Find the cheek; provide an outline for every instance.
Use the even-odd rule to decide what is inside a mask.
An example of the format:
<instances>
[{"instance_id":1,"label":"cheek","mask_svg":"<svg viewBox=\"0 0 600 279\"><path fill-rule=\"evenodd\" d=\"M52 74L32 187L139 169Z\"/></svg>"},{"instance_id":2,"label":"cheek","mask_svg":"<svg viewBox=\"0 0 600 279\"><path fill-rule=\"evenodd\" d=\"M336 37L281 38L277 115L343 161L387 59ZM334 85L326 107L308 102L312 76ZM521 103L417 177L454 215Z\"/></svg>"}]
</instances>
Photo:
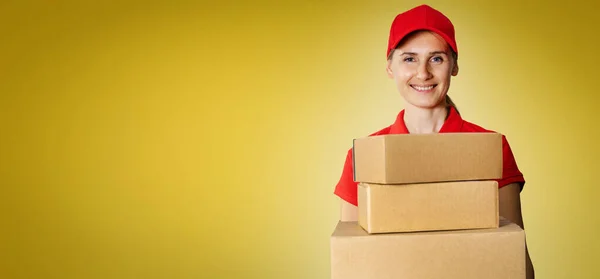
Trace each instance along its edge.
<instances>
[{"instance_id":1,"label":"cheek","mask_svg":"<svg viewBox=\"0 0 600 279\"><path fill-rule=\"evenodd\" d=\"M399 70L397 73L397 77L399 80L406 81L410 79L413 75L411 70L410 72L410 69L404 68L403 69L399 69Z\"/></svg>"},{"instance_id":2,"label":"cheek","mask_svg":"<svg viewBox=\"0 0 600 279\"><path fill-rule=\"evenodd\" d=\"M446 67L441 67L437 69L436 68L435 75L436 76L442 79L446 80L450 78L451 76L451 69Z\"/></svg>"}]
</instances>

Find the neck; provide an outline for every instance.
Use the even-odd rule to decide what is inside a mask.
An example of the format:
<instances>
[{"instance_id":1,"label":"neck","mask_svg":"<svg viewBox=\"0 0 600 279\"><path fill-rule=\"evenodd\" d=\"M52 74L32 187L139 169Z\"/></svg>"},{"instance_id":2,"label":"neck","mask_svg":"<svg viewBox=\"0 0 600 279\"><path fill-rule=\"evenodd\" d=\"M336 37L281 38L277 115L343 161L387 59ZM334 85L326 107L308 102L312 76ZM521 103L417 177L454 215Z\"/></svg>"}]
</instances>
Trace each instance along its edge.
<instances>
[{"instance_id":1,"label":"neck","mask_svg":"<svg viewBox=\"0 0 600 279\"><path fill-rule=\"evenodd\" d=\"M404 121L409 133L416 134L422 134L435 133L439 132L445 121L449 112L448 108L444 106L439 106L432 109L428 108L421 108L409 105L405 108Z\"/></svg>"}]
</instances>

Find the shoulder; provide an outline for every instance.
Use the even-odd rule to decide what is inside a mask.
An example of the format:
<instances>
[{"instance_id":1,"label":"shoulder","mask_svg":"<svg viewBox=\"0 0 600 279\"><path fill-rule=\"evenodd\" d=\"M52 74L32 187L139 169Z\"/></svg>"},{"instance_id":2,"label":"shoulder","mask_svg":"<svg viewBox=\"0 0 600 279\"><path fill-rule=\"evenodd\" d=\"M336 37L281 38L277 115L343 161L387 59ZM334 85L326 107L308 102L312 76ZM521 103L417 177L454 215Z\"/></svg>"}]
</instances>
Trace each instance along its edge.
<instances>
[{"instance_id":1,"label":"shoulder","mask_svg":"<svg viewBox=\"0 0 600 279\"><path fill-rule=\"evenodd\" d=\"M479 125L469 121L463 120L462 121L463 122L462 124L461 131L464 132L493 132L495 133L496 131L485 128Z\"/></svg>"},{"instance_id":2,"label":"shoulder","mask_svg":"<svg viewBox=\"0 0 600 279\"><path fill-rule=\"evenodd\" d=\"M366 136L369 137L381 135L386 135L390 133L391 125L371 133ZM352 147L351 147L347 150L346 159L347 161L351 161L352 159Z\"/></svg>"},{"instance_id":3,"label":"shoulder","mask_svg":"<svg viewBox=\"0 0 600 279\"><path fill-rule=\"evenodd\" d=\"M368 136L375 136L382 135L386 135L390 133L391 126L392 125L388 126L375 132L369 134Z\"/></svg>"},{"instance_id":4,"label":"shoulder","mask_svg":"<svg viewBox=\"0 0 600 279\"><path fill-rule=\"evenodd\" d=\"M502 142L503 164L503 175L502 179L498 180L500 188L511 183L519 183L522 188L525 182L523 174L520 170L518 166L510 145L505 135L501 133L494 130L488 129L474 123L467 121L463 120L463 124L460 132L488 132L497 133L502 135Z\"/></svg>"},{"instance_id":5,"label":"shoulder","mask_svg":"<svg viewBox=\"0 0 600 279\"><path fill-rule=\"evenodd\" d=\"M497 133L502 135L502 139L504 147L508 147L508 141L505 135L500 132L486 128L482 126L469 121L463 120L462 126L461 128L461 132L476 132L474 133L482 132Z\"/></svg>"}]
</instances>

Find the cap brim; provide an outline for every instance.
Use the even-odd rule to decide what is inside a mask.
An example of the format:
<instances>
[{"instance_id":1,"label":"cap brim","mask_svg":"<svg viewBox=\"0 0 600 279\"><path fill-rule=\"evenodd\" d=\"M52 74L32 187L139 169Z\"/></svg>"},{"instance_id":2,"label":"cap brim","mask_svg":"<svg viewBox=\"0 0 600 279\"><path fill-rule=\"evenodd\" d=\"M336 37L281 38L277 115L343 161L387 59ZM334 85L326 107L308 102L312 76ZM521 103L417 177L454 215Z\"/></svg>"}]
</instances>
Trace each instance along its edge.
<instances>
[{"instance_id":1,"label":"cap brim","mask_svg":"<svg viewBox=\"0 0 600 279\"><path fill-rule=\"evenodd\" d=\"M403 39L412 33L419 31L431 31L441 36L444 40L450 47L455 53L458 53L456 47L449 36L448 36L443 32L435 28L431 27L422 27L420 28L410 29L406 31L400 36L398 38L388 52L388 57L391 50L392 50L398 47L398 46Z\"/></svg>"}]
</instances>

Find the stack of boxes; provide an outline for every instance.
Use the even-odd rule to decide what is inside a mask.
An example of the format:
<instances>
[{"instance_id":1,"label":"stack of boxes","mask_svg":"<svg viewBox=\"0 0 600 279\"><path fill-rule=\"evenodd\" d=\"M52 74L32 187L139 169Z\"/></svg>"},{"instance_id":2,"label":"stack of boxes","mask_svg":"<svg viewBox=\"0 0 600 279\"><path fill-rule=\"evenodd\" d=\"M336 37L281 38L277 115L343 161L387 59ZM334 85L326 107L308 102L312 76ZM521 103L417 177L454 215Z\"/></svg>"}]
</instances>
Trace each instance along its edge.
<instances>
[{"instance_id":1,"label":"stack of boxes","mask_svg":"<svg viewBox=\"0 0 600 279\"><path fill-rule=\"evenodd\" d=\"M358 203L359 217L357 222L339 222L331 236L331 273L332 279L502 279L525 279L525 233L519 226L499 216L498 187L496 180L502 177L502 135L495 133L445 133L441 134L410 134L374 136L353 140L354 180L358 182Z\"/></svg>"}]
</instances>

